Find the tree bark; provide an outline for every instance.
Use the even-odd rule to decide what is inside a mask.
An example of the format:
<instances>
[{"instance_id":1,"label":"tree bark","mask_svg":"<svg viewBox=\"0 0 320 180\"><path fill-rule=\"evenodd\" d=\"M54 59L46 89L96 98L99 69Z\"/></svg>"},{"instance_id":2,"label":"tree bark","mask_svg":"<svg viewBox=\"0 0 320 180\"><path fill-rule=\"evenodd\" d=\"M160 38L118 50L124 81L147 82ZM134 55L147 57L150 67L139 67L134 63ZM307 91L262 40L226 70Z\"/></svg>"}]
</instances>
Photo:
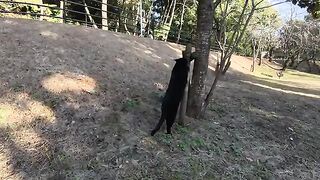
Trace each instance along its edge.
<instances>
[{"instance_id":1,"label":"tree bark","mask_svg":"<svg viewBox=\"0 0 320 180\"><path fill-rule=\"evenodd\" d=\"M101 14L103 19L102 20L102 29L104 30L108 30L108 21L107 17L108 19L107 10L107 6L108 0L102 0L103 5L102 3L101 6L102 4L102 9L101 13L103 14Z\"/></svg>"},{"instance_id":2,"label":"tree bark","mask_svg":"<svg viewBox=\"0 0 320 180\"><path fill-rule=\"evenodd\" d=\"M228 60L226 64L224 69L222 71L222 75L225 75L228 69L230 68L231 64L231 60Z\"/></svg>"},{"instance_id":3,"label":"tree bark","mask_svg":"<svg viewBox=\"0 0 320 180\"><path fill-rule=\"evenodd\" d=\"M194 67L193 71L192 82L190 88L188 102L188 106L187 111L189 116L196 118L200 115L203 97L204 95L204 84L207 73L211 39L212 32L213 18L213 8L212 0L199 0L197 11L197 36L196 49L197 57L194 63Z\"/></svg>"}]
</instances>

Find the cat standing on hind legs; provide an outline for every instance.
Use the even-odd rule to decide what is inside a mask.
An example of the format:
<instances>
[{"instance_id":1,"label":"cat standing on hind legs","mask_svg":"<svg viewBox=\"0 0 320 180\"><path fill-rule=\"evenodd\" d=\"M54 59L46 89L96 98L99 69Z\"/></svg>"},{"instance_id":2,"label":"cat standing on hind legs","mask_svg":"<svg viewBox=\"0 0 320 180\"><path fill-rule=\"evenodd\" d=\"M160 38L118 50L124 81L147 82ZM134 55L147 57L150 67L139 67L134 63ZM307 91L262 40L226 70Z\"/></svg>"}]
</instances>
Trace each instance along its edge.
<instances>
[{"instance_id":1,"label":"cat standing on hind legs","mask_svg":"<svg viewBox=\"0 0 320 180\"><path fill-rule=\"evenodd\" d=\"M161 110L161 117L158 123L155 128L151 131L151 136L154 136L156 132L160 129L164 121L166 120L167 128L167 134L171 134L171 128L174 123L178 109L180 103L183 97L185 87L186 87L188 76L189 71L190 61L184 58L180 58L175 60L176 62L172 71L170 81L162 103Z\"/></svg>"}]
</instances>

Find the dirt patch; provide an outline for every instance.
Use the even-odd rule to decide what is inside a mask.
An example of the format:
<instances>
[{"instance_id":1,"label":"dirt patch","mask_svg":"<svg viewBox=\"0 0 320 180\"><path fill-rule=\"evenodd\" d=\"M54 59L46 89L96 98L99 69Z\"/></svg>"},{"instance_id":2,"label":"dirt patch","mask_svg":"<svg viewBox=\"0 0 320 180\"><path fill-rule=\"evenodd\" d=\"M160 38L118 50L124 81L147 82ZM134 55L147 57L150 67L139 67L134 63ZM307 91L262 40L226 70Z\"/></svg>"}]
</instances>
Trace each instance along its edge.
<instances>
[{"instance_id":1,"label":"dirt patch","mask_svg":"<svg viewBox=\"0 0 320 180\"><path fill-rule=\"evenodd\" d=\"M182 47L174 44L75 26L15 19L0 19L0 179L201 179L320 179L319 98L298 93L289 93L288 89L292 91L318 95L318 87L306 88L302 82L291 77L286 82L272 78L262 78L256 74L252 75L245 69L250 67L250 60L243 57L233 56L232 69L220 82L204 119L188 119L186 127L174 126L173 137L167 136L162 131L154 137L149 137L149 131L158 121L162 96L169 80L173 59L180 57ZM308 79L305 84L320 83L318 76ZM213 72L209 69L207 85L212 82ZM214 58L218 55L214 52L211 57L210 66L215 67Z\"/></svg>"}]
</instances>

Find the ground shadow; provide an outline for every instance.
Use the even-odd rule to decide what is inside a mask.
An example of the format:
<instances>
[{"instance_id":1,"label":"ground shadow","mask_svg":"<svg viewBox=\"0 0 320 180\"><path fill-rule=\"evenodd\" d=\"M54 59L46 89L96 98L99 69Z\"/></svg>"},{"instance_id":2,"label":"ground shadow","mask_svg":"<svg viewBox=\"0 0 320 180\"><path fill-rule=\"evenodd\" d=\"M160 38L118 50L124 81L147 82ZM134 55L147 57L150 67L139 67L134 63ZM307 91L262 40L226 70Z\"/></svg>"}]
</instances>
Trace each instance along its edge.
<instances>
[{"instance_id":1,"label":"ground shadow","mask_svg":"<svg viewBox=\"0 0 320 180\"><path fill-rule=\"evenodd\" d=\"M149 137L148 133L159 118L160 99L164 92L159 89L159 84L164 85L168 83L174 58L180 57L179 51L168 47L167 43L85 28L58 24L52 24L23 20L11 20L18 22L14 26L4 23L3 27L11 30L11 36L1 36L0 51L1 58L0 81L4 85L0 87L1 98L20 111L14 111L28 118L15 126L1 127L1 143L6 151L0 153L8 160L9 178L35 179L39 177L61 179L138 179L147 178L180 179L187 179L199 177L230 177L227 173L234 170L233 165L242 165L245 169L253 166L244 156L240 156L234 143L246 141L242 154L259 152L265 157L273 152L278 153L291 163L285 164L278 163L280 170L298 166L297 161L290 161L290 156L296 155L303 158L309 165L319 157L318 148L317 122L319 102L313 98L281 92L242 82L247 81L275 86L259 79L233 71L221 79L213 99L228 111L211 106L207 118L194 122L189 126L193 130L179 140L158 136L162 143ZM47 117L29 107L39 104L52 112L53 120L48 122ZM21 104L26 100L19 97L23 93L32 104L22 109ZM193 140L190 152L184 151L185 145ZM290 148L272 151L272 145L285 148L289 143ZM297 133L293 137L295 144L290 144L292 132L288 127L292 128ZM266 152L253 150L259 146L264 147ZM258 170L251 169L245 177ZM276 88L291 89L283 85ZM207 146L203 145L203 141L210 141ZM216 127L215 131L210 131L212 126ZM28 116L22 113L33 112ZM219 145L228 146L219 149ZM209 74L215 74L209 70ZM196 140L193 136L199 136Z\"/></svg>"},{"instance_id":2,"label":"ground shadow","mask_svg":"<svg viewBox=\"0 0 320 180\"><path fill-rule=\"evenodd\" d=\"M14 28L6 22L5 28L12 29L12 36L4 36L1 40L9 43L2 43L1 62L2 70L1 79L6 85L1 88L6 96L10 97L14 94L28 94L32 100L43 104L54 112L55 121L46 125L37 117L33 117L24 123L39 124L40 127L32 128L41 141L50 142L47 149L55 149L51 151L44 151L41 146L35 148L35 152L42 154L49 152L51 158L41 157L45 164L37 164L35 160L36 156L28 151L29 146L15 145L19 141L14 138L7 138L5 146L10 163L18 162L20 158L22 166L13 165L11 171L22 173L24 178L53 177L63 175L67 178L81 178L86 179L91 177L102 178L119 176L119 171L116 167L124 163L125 159L120 157L130 156L142 158L133 152L140 140L149 134L149 130L157 122L159 114L159 100L163 93L156 85L156 83L165 85L169 79L171 68L174 63L173 59L178 57L177 52L167 48L167 44L155 42L142 38L134 38L125 35L117 36L112 33L57 24L49 24L25 20L11 20L19 22ZM112 157L104 156L103 153L108 151L119 156ZM12 102L16 105L17 98L11 98ZM143 45L152 42L149 48ZM22 129L31 129L27 124ZM143 167L137 167L137 171L142 171ZM109 167L99 165L105 162ZM27 164L35 164L35 166L24 166ZM36 171L42 166L43 171ZM94 36L87 35L95 32ZM96 160L99 156L102 160Z\"/></svg>"}]
</instances>

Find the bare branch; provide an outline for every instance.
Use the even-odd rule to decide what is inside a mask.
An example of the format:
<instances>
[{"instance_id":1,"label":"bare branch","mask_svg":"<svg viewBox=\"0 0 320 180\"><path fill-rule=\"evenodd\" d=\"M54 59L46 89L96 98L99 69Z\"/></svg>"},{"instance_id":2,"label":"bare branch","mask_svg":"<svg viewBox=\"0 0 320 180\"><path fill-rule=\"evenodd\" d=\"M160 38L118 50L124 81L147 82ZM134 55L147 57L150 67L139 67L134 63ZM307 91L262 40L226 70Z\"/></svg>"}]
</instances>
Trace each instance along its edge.
<instances>
[{"instance_id":1,"label":"bare branch","mask_svg":"<svg viewBox=\"0 0 320 180\"><path fill-rule=\"evenodd\" d=\"M287 0L285 1L276 3L262 7L255 9L258 10L269 8L277 5L279 5L285 3L286 3L290 2Z\"/></svg>"}]
</instances>

